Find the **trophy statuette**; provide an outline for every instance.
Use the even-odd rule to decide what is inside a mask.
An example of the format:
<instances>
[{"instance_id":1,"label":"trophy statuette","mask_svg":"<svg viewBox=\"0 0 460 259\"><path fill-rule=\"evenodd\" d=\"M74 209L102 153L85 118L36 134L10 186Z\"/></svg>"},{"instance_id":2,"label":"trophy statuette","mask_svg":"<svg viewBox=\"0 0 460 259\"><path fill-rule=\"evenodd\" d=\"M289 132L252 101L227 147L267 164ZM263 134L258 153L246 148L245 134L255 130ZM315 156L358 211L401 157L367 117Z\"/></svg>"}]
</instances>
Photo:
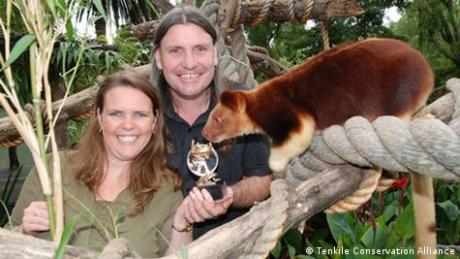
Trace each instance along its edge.
<instances>
[{"instance_id":1,"label":"trophy statuette","mask_svg":"<svg viewBox=\"0 0 460 259\"><path fill-rule=\"evenodd\" d=\"M223 196L221 180L217 176L216 170L219 162L218 154L217 153L210 142L201 137L196 137L192 139L191 148L187 155L187 165L190 171L197 176L200 177L196 183L197 187L200 189L204 188L210 193L214 200L222 198Z\"/></svg>"}]
</instances>

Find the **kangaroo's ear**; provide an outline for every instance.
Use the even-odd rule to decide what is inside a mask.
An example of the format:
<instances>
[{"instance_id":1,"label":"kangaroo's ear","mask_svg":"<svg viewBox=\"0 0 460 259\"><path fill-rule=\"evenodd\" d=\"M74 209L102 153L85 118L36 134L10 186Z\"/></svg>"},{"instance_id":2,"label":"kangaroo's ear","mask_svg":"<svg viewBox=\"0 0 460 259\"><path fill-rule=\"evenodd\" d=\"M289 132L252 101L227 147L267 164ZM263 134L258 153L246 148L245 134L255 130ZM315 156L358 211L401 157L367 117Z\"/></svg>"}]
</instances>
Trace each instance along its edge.
<instances>
[{"instance_id":1,"label":"kangaroo's ear","mask_svg":"<svg viewBox=\"0 0 460 259\"><path fill-rule=\"evenodd\" d=\"M240 111L245 110L246 106L246 95L244 92L240 91L234 91L226 90L228 91L223 91L220 96L220 100L221 104L222 104L234 111Z\"/></svg>"}]
</instances>

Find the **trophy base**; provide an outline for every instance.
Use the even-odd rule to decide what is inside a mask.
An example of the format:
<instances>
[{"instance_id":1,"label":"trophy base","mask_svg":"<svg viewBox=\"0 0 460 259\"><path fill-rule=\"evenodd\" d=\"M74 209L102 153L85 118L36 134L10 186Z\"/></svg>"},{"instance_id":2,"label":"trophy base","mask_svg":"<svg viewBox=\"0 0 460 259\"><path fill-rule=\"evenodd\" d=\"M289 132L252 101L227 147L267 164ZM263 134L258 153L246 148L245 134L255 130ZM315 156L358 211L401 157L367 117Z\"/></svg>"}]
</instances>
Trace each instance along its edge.
<instances>
[{"instance_id":1,"label":"trophy base","mask_svg":"<svg viewBox=\"0 0 460 259\"><path fill-rule=\"evenodd\" d=\"M223 196L223 188L222 184L212 184L214 185L209 185L199 186L197 187L201 190L202 189L206 189L210 194L212 196L213 200L218 200L222 198Z\"/></svg>"}]
</instances>

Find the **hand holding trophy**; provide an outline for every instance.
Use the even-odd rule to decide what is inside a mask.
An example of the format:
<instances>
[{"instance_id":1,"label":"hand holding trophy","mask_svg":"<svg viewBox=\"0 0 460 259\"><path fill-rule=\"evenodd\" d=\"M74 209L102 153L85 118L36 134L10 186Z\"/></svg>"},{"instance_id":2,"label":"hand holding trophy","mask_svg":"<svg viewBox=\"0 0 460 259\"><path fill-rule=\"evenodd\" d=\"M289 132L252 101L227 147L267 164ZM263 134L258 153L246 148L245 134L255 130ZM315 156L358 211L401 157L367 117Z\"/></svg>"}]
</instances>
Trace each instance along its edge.
<instances>
[{"instance_id":1,"label":"hand holding trophy","mask_svg":"<svg viewBox=\"0 0 460 259\"><path fill-rule=\"evenodd\" d=\"M187 156L187 165L190 171L197 176L201 178L197 181L197 187L201 189L205 188L209 192L215 201L216 200L223 198L222 185L220 184L220 180L215 172L219 162L218 154L217 153L210 142L201 137L196 137L192 139L191 148Z\"/></svg>"}]
</instances>

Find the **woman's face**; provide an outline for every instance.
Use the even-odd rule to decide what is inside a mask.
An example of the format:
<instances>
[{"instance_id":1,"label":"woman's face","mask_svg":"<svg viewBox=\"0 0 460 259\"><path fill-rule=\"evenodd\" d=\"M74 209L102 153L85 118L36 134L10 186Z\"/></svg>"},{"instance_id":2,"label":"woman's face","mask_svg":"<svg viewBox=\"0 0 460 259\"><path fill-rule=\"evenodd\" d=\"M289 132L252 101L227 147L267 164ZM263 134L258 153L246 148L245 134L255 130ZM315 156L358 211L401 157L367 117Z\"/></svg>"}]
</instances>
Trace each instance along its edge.
<instances>
[{"instance_id":1,"label":"woman's face","mask_svg":"<svg viewBox=\"0 0 460 259\"><path fill-rule=\"evenodd\" d=\"M152 103L148 96L139 90L125 86L118 86L107 91L104 97L104 105L103 109L98 111L98 120L102 131L104 144L108 157L109 161L131 161L135 159L147 145L151 138L155 126L156 118L156 114L154 113Z\"/></svg>"}]
</instances>

